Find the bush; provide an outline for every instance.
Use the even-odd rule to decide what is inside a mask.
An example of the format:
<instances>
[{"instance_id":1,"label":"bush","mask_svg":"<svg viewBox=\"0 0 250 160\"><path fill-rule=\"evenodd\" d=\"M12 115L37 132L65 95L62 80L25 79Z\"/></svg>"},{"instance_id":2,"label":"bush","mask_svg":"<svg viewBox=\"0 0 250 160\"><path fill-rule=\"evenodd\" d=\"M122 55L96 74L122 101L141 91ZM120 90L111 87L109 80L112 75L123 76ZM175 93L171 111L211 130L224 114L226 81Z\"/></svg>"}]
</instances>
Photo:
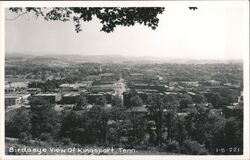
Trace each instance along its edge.
<instances>
[{"instance_id":1,"label":"bush","mask_svg":"<svg viewBox=\"0 0 250 160\"><path fill-rule=\"evenodd\" d=\"M70 138L62 138L62 141L63 145L71 145L72 143Z\"/></svg>"},{"instance_id":2,"label":"bush","mask_svg":"<svg viewBox=\"0 0 250 160\"><path fill-rule=\"evenodd\" d=\"M25 132L21 132L18 137L19 139L26 140L30 140L31 139L31 135L29 133Z\"/></svg>"},{"instance_id":3,"label":"bush","mask_svg":"<svg viewBox=\"0 0 250 160\"><path fill-rule=\"evenodd\" d=\"M185 140L182 147L181 148L181 153L184 154L199 155L203 155L208 154L208 151L204 148L206 147L200 144L196 141L189 140Z\"/></svg>"},{"instance_id":4,"label":"bush","mask_svg":"<svg viewBox=\"0 0 250 160\"><path fill-rule=\"evenodd\" d=\"M133 147L129 147L137 150L142 150L143 151L148 150L148 146L146 145L134 145Z\"/></svg>"},{"instance_id":5,"label":"bush","mask_svg":"<svg viewBox=\"0 0 250 160\"><path fill-rule=\"evenodd\" d=\"M5 134L7 137L22 138L22 139L29 135L31 130L31 128L30 117L29 112L22 108L14 111L10 111L11 113L11 118L8 119L10 120L5 120Z\"/></svg>"},{"instance_id":6,"label":"bush","mask_svg":"<svg viewBox=\"0 0 250 160\"><path fill-rule=\"evenodd\" d=\"M53 141L52 135L51 137L51 134L47 133L41 133L39 137L41 141L53 142L51 141Z\"/></svg>"},{"instance_id":7,"label":"bush","mask_svg":"<svg viewBox=\"0 0 250 160\"><path fill-rule=\"evenodd\" d=\"M163 149L164 152L168 152L179 153L179 149L180 151L179 146L179 142L175 140L171 140L173 141L167 141L165 145L164 145L162 149Z\"/></svg>"}]
</instances>

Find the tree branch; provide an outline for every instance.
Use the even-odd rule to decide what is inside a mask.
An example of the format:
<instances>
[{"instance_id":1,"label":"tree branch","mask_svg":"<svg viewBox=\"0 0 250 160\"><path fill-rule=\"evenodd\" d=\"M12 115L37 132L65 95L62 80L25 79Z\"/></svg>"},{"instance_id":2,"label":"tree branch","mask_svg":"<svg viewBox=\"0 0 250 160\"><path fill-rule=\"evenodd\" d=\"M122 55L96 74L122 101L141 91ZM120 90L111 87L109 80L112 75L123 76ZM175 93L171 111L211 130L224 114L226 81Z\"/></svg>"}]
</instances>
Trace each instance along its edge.
<instances>
[{"instance_id":1,"label":"tree branch","mask_svg":"<svg viewBox=\"0 0 250 160\"><path fill-rule=\"evenodd\" d=\"M28 13L27 11L23 13L22 13L15 17L10 19L9 18L5 18L5 20L9 21L13 21L20 17L21 16Z\"/></svg>"}]
</instances>

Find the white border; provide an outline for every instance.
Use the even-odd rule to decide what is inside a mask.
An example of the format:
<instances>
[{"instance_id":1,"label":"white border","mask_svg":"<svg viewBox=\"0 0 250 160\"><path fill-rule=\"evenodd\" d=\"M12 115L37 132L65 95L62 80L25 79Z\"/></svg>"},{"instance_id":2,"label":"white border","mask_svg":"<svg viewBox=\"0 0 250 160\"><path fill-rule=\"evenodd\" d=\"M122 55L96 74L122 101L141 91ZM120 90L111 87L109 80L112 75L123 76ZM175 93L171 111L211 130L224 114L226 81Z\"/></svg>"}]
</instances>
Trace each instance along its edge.
<instances>
[{"instance_id":1,"label":"white border","mask_svg":"<svg viewBox=\"0 0 250 160\"><path fill-rule=\"evenodd\" d=\"M71 159L83 159L83 158L96 160L99 159L118 159L123 160L128 159L137 159L142 158L145 160L150 160L155 158L160 159L171 159L200 160L212 160L216 159L221 160L226 160L230 159L235 160L250 160L249 151L249 114L250 116L249 107L249 1L245 0L240 1L32 1L23 1L15 2L11 1L7 2L0 2L0 63L1 67L0 72L1 77L0 78L1 83L0 85L1 93L0 91L1 100L0 104L1 108L0 115L0 160L11 159L11 160L22 159L28 160L31 159L47 160L48 159L61 159L66 160ZM161 7L166 5L166 3L168 7L185 7L190 4L193 5L202 5L213 4L216 6L237 7L241 7L244 11L245 27L244 29L246 34L244 44L245 49L244 58L244 155L234 156L226 156L222 155L218 156L184 156L180 155L176 156L152 155L140 156L142 155L131 156L133 155L125 156L120 155L114 156L82 156L78 155L58 156L54 155L40 156L13 156L5 155L4 138L4 72L4 64L5 47L4 43L5 37L5 19L4 21L6 7L72 7L77 7L81 6L90 7L133 7L137 6L146 7Z\"/></svg>"}]
</instances>

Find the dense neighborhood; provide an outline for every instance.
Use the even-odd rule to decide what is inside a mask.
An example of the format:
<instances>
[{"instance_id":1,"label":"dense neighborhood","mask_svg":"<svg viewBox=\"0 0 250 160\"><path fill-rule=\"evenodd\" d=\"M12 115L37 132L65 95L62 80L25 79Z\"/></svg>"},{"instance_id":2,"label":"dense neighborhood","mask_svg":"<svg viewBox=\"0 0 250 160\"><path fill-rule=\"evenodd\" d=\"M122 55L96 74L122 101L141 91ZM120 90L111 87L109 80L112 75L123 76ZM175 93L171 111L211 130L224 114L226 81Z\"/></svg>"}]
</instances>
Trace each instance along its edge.
<instances>
[{"instance_id":1,"label":"dense neighborhood","mask_svg":"<svg viewBox=\"0 0 250 160\"><path fill-rule=\"evenodd\" d=\"M151 155L160 153L167 154L243 154L243 63L236 62L222 63L218 62L210 63L145 63L126 61L119 63L106 62L100 63L67 63L51 57L35 57L34 59L25 61L19 57L7 57L5 68L5 134L7 143L16 143L24 145L28 145L31 141L40 142L48 146L52 145L69 146L111 146L115 148L133 149L144 155L149 151ZM17 153L9 153L6 154L19 154Z\"/></svg>"}]
</instances>

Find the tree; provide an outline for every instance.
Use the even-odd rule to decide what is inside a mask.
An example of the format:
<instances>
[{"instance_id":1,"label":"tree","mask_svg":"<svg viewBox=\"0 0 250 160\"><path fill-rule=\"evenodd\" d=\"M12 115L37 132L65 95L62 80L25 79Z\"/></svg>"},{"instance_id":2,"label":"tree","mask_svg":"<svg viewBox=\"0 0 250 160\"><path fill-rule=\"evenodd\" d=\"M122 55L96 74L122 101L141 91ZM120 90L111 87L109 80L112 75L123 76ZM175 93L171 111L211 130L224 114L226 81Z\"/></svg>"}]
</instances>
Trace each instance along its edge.
<instances>
[{"instance_id":1,"label":"tree","mask_svg":"<svg viewBox=\"0 0 250 160\"><path fill-rule=\"evenodd\" d=\"M187 129L188 134L192 139L197 141L202 144L204 144L206 140L206 135L209 130L208 127L208 121L209 123L208 117L210 110L206 107L202 105L198 105L194 110L190 112L190 114L185 117L186 127L186 131Z\"/></svg>"},{"instance_id":2,"label":"tree","mask_svg":"<svg viewBox=\"0 0 250 160\"><path fill-rule=\"evenodd\" d=\"M207 150L206 150L204 145L202 145L196 141L189 140L185 140L183 146L181 150L181 153L185 154L198 155L202 155L207 154Z\"/></svg>"},{"instance_id":3,"label":"tree","mask_svg":"<svg viewBox=\"0 0 250 160\"><path fill-rule=\"evenodd\" d=\"M212 104L215 108L219 108L220 104L221 104L222 98L220 94L218 93L211 93L213 94L209 96L208 101L209 103L213 103Z\"/></svg>"},{"instance_id":4,"label":"tree","mask_svg":"<svg viewBox=\"0 0 250 160\"><path fill-rule=\"evenodd\" d=\"M13 20L25 14L30 13L34 14L35 16L44 18L47 21L51 20L52 21L64 21L62 22L70 21L74 21L75 30L77 33L81 31L81 21L88 22L92 20L94 16L99 19L102 26L101 30L108 33L113 32L116 26L132 26L137 23L142 24L151 28L154 30L158 27L159 19L157 18L158 14L162 14L165 8L159 7L67 7L39 8L30 7L22 8L14 7L16 8L9 8L9 10L18 14L16 18L10 19Z\"/></svg>"},{"instance_id":5,"label":"tree","mask_svg":"<svg viewBox=\"0 0 250 160\"><path fill-rule=\"evenodd\" d=\"M107 135L107 123L109 119L109 115L108 111L103 108L102 106L96 105L92 107L88 113L88 118L87 127L89 130L89 135L88 133L89 138L91 138L94 142L99 143L106 143Z\"/></svg>"},{"instance_id":6,"label":"tree","mask_svg":"<svg viewBox=\"0 0 250 160\"><path fill-rule=\"evenodd\" d=\"M114 96L111 102L112 106L119 108L122 108L123 106L123 102L121 98L119 96L115 96L115 98Z\"/></svg>"},{"instance_id":7,"label":"tree","mask_svg":"<svg viewBox=\"0 0 250 160\"><path fill-rule=\"evenodd\" d=\"M242 154L243 144L243 123L239 120L233 117L232 117L228 119L224 127L224 135L221 140L223 146L228 148L232 147L240 148L240 152L236 153L237 154ZM232 153L227 153L230 154Z\"/></svg>"},{"instance_id":8,"label":"tree","mask_svg":"<svg viewBox=\"0 0 250 160\"><path fill-rule=\"evenodd\" d=\"M146 125L145 116L143 115L137 114L139 115L135 114L131 114L128 118L129 118L128 129L128 138L129 136L128 140L131 145L138 145L142 142L145 135Z\"/></svg>"},{"instance_id":9,"label":"tree","mask_svg":"<svg viewBox=\"0 0 250 160\"><path fill-rule=\"evenodd\" d=\"M134 106L139 106L143 105L143 102L141 98L137 95L133 97L132 97L130 101L131 101L131 105Z\"/></svg>"},{"instance_id":10,"label":"tree","mask_svg":"<svg viewBox=\"0 0 250 160\"><path fill-rule=\"evenodd\" d=\"M5 132L6 136L18 138L24 139L29 138L30 134L31 136L30 130L31 132L31 127L30 116L28 112L25 108L21 107L23 108L18 109L17 113L13 117L10 121L6 121L6 123Z\"/></svg>"},{"instance_id":11,"label":"tree","mask_svg":"<svg viewBox=\"0 0 250 160\"><path fill-rule=\"evenodd\" d=\"M181 117L179 117L175 119L176 121L176 126L175 124L173 131L174 129L173 133L174 131L173 135L174 139L175 139L181 144L183 144L184 141L187 137L187 132L185 128L185 119Z\"/></svg>"},{"instance_id":12,"label":"tree","mask_svg":"<svg viewBox=\"0 0 250 160\"><path fill-rule=\"evenodd\" d=\"M147 98L147 107L149 111L150 115L149 114L149 119L154 121L155 122L156 132L156 138L157 144L161 146L162 142L162 137L164 116L163 109L164 104L162 98L161 99L160 95L153 95L151 98L151 96Z\"/></svg>"},{"instance_id":13,"label":"tree","mask_svg":"<svg viewBox=\"0 0 250 160\"><path fill-rule=\"evenodd\" d=\"M62 124L60 132L62 137L70 138L73 142L82 144L87 143L88 143L88 139L85 137L87 136L86 127L87 115L86 111L79 111L72 110L68 111L64 111L63 114Z\"/></svg>"},{"instance_id":14,"label":"tree","mask_svg":"<svg viewBox=\"0 0 250 160\"><path fill-rule=\"evenodd\" d=\"M191 104L192 102L192 97L191 96L187 94L183 94L180 98L180 109L183 109L188 108L188 104Z\"/></svg>"},{"instance_id":15,"label":"tree","mask_svg":"<svg viewBox=\"0 0 250 160\"><path fill-rule=\"evenodd\" d=\"M225 144L221 143L224 138L224 131L225 125L227 120L223 116L216 114L210 114L208 115L207 124L208 128L207 129L207 133L205 135L205 143L206 147L209 151L211 153L215 153L216 148L220 148L224 146L224 145Z\"/></svg>"},{"instance_id":16,"label":"tree","mask_svg":"<svg viewBox=\"0 0 250 160\"><path fill-rule=\"evenodd\" d=\"M112 100L112 106L110 114L110 120L113 120L115 123L110 126L109 132L107 136L108 136L110 142L118 143L120 139L120 135L121 131L120 126L121 128L121 121L123 121L126 117L123 111L127 108L123 107L122 100L119 96L115 96Z\"/></svg>"},{"instance_id":17,"label":"tree","mask_svg":"<svg viewBox=\"0 0 250 160\"><path fill-rule=\"evenodd\" d=\"M197 94L193 96L193 102L196 103L204 103L206 100L205 96L202 94Z\"/></svg>"},{"instance_id":18,"label":"tree","mask_svg":"<svg viewBox=\"0 0 250 160\"><path fill-rule=\"evenodd\" d=\"M105 97L105 96L102 95L102 96L95 99L95 104L98 105L102 106L106 105L107 101Z\"/></svg>"},{"instance_id":19,"label":"tree","mask_svg":"<svg viewBox=\"0 0 250 160\"><path fill-rule=\"evenodd\" d=\"M42 132L43 133L48 135L48 139L50 139L50 137L54 138L56 137L59 130L58 118L57 113L53 108L53 105L46 101L42 99L37 98L33 98L30 103L31 107L31 122L32 126L31 130L32 136L33 138L37 138L41 139Z\"/></svg>"},{"instance_id":20,"label":"tree","mask_svg":"<svg viewBox=\"0 0 250 160\"><path fill-rule=\"evenodd\" d=\"M81 93L79 97L77 100L75 109L78 110L83 110L88 103L88 99L87 101L86 97L84 97Z\"/></svg>"},{"instance_id":21,"label":"tree","mask_svg":"<svg viewBox=\"0 0 250 160\"><path fill-rule=\"evenodd\" d=\"M176 113L178 110L179 106L179 102L176 96L174 95L165 95L163 98L163 108L164 122L166 123L162 124L167 127L167 131L168 135L167 139L171 141L173 137L174 124L175 122L176 117Z\"/></svg>"}]
</instances>

